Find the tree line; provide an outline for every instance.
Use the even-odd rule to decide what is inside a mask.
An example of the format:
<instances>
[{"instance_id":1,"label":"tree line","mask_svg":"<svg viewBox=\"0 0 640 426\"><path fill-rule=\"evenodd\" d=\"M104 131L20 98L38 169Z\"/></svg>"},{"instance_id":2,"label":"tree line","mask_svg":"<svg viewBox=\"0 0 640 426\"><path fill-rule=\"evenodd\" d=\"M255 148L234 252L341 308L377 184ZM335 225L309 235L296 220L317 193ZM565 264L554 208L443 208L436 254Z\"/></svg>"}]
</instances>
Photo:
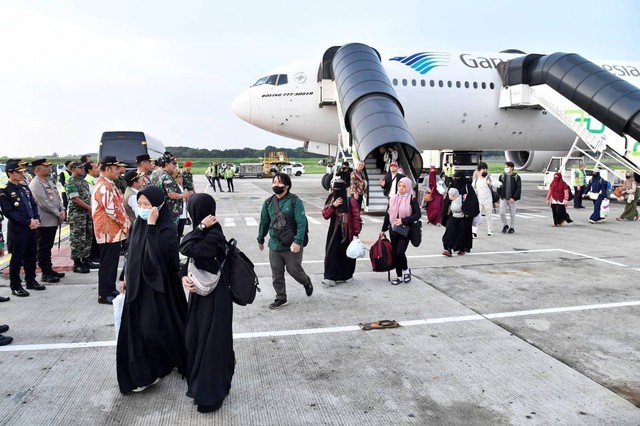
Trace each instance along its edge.
<instances>
[{"instance_id":1,"label":"tree line","mask_svg":"<svg viewBox=\"0 0 640 426\"><path fill-rule=\"evenodd\" d=\"M175 156L179 158L253 158L264 157L265 154L271 151L284 151L289 158L318 158L324 156L305 152L303 147L299 147L294 149L286 148L277 148L273 146L267 146L262 150L250 148L241 148L218 150L220 149L209 149L180 146L169 146L165 148Z\"/></svg>"}]
</instances>

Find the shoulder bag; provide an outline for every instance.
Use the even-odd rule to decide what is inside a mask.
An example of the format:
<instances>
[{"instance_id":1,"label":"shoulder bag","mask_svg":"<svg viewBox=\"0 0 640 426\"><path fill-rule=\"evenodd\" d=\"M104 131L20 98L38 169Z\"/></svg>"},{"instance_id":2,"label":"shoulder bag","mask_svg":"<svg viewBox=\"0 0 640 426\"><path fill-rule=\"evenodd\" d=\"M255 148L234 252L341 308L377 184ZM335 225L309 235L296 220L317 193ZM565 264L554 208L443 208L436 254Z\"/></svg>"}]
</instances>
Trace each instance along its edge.
<instances>
[{"instance_id":1,"label":"shoulder bag","mask_svg":"<svg viewBox=\"0 0 640 426\"><path fill-rule=\"evenodd\" d=\"M219 281L222 269L222 264L217 274L216 274L197 268L193 258L190 258L188 264L187 275L196 288L196 294L202 296L206 296L214 291Z\"/></svg>"}]
</instances>

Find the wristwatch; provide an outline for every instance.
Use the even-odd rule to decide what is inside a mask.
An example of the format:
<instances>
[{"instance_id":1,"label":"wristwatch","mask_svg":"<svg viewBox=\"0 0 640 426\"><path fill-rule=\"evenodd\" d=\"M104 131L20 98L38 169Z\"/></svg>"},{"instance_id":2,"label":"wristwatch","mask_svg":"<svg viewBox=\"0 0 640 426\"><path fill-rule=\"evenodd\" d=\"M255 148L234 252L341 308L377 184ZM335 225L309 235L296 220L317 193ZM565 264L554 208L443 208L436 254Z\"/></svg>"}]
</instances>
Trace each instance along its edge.
<instances>
[{"instance_id":1,"label":"wristwatch","mask_svg":"<svg viewBox=\"0 0 640 426\"><path fill-rule=\"evenodd\" d=\"M203 223L201 223L197 226L199 230L204 231L206 229L206 225Z\"/></svg>"}]
</instances>

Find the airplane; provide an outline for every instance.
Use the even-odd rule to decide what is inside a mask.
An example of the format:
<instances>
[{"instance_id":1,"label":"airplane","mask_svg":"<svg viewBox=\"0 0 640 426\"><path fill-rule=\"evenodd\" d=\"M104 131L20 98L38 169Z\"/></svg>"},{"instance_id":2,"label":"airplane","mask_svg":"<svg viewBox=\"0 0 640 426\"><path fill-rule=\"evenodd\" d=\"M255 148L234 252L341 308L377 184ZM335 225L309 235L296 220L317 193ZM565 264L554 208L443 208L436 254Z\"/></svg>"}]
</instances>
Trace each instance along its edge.
<instances>
[{"instance_id":1,"label":"airplane","mask_svg":"<svg viewBox=\"0 0 640 426\"><path fill-rule=\"evenodd\" d=\"M321 61L317 59L283 65L267 73L234 99L231 109L239 118L257 127L282 136L303 141L307 151L332 156L340 146L341 134L357 133L361 123L352 123L354 113L341 110L362 104L362 99L353 100L367 83L349 83L355 79L387 81L381 87L372 89L379 97L392 99L397 105L398 113L404 118L409 135L405 145L419 152L426 150L478 151L489 150L505 150L505 160L514 162L517 170L541 171L551 158L566 153L576 139L576 132L558 119L548 106L521 104L504 106L504 74L527 66L527 61L545 59L516 50L508 50L496 53L423 51L396 51L386 57L369 47L380 60L379 68L360 70L355 63L363 59L360 50L369 46L356 43L327 49ZM594 60L589 69L605 70L627 83L625 87L640 87L640 63L620 60ZM600 131L601 123L588 113L565 109L583 114L576 118L593 133ZM352 46L358 51L356 60L343 66L348 54L340 55L341 51ZM364 159L383 142L368 143L365 150L358 147L359 158ZM414 156L409 148L408 159L421 169L422 163L411 160ZM505 68L505 64L516 62L513 68ZM342 146L354 147L352 140Z\"/></svg>"}]
</instances>

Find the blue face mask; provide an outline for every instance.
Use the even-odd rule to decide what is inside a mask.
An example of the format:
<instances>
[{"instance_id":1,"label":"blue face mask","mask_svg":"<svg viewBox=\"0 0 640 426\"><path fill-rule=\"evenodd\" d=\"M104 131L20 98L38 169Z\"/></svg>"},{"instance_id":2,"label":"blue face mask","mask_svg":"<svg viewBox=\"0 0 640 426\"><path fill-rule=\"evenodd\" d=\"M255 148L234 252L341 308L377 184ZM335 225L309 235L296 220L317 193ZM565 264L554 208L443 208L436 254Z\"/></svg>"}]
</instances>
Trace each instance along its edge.
<instances>
[{"instance_id":1,"label":"blue face mask","mask_svg":"<svg viewBox=\"0 0 640 426\"><path fill-rule=\"evenodd\" d=\"M138 207L138 216L145 221L148 220L150 214L152 209L150 207L149 209L143 208ZM159 206L158 207L158 211L160 211L164 204L164 202Z\"/></svg>"},{"instance_id":2,"label":"blue face mask","mask_svg":"<svg viewBox=\"0 0 640 426\"><path fill-rule=\"evenodd\" d=\"M142 219L146 221L148 218L151 212L151 209L139 208L138 209L138 216Z\"/></svg>"}]
</instances>

